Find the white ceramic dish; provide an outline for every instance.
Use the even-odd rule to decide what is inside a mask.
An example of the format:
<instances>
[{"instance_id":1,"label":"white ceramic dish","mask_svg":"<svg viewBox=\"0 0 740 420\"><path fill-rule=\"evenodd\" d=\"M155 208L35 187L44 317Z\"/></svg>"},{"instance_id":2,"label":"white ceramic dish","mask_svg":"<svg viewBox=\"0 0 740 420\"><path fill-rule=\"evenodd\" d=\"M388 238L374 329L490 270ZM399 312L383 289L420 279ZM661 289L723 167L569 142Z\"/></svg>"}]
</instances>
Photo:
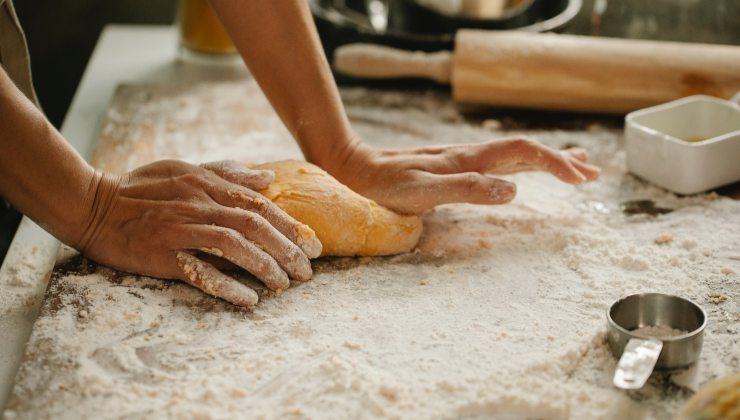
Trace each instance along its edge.
<instances>
[{"instance_id":1,"label":"white ceramic dish","mask_svg":"<svg viewBox=\"0 0 740 420\"><path fill-rule=\"evenodd\" d=\"M625 120L625 129L627 164L629 171L664 188L680 194L692 194L704 191L740 180L740 92L730 101L709 96L697 95L629 113Z\"/></svg>"}]
</instances>

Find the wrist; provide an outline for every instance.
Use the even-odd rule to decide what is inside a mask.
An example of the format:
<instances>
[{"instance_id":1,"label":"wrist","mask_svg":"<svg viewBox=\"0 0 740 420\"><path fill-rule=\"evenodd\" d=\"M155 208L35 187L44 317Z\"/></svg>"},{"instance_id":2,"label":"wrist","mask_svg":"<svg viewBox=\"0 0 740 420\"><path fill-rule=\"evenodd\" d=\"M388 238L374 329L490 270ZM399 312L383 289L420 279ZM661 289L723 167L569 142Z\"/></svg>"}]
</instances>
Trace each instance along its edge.
<instances>
[{"instance_id":1,"label":"wrist","mask_svg":"<svg viewBox=\"0 0 740 420\"><path fill-rule=\"evenodd\" d=\"M75 221L72 225L74 228L74 235L66 242L70 245L84 254L86 254L91 244L95 243L98 237L100 236L107 219L114 207L115 198L121 185L121 177L106 174L101 171L96 170L93 175L89 186L86 192Z\"/></svg>"},{"instance_id":2,"label":"wrist","mask_svg":"<svg viewBox=\"0 0 740 420\"><path fill-rule=\"evenodd\" d=\"M332 106L317 114L315 108L311 108L287 120L286 125L301 149L306 160L323 168L331 173L330 169L360 142L360 137L353 129L340 103L336 107Z\"/></svg>"},{"instance_id":3,"label":"wrist","mask_svg":"<svg viewBox=\"0 0 740 420\"><path fill-rule=\"evenodd\" d=\"M344 148L338 149L331 159L327 159L325 164L320 166L341 183L360 194L365 196L368 186L372 184L376 168L377 158L382 152L376 149L364 142L357 136L347 143Z\"/></svg>"},{"instance_id":4,"label":"wrist","mask_svg":"<svg viewBox=\"0 0 740 420\"><path fill-rule=\"evenodd\" d=\"M321 167L329 173L335 176L343 170L350 161L360 153L364 146L363 142L358 135L353 132L342 137L338 140L333 142L324 150L318 153L307 156L307 160Z\"/></svg>"}]
</instances>

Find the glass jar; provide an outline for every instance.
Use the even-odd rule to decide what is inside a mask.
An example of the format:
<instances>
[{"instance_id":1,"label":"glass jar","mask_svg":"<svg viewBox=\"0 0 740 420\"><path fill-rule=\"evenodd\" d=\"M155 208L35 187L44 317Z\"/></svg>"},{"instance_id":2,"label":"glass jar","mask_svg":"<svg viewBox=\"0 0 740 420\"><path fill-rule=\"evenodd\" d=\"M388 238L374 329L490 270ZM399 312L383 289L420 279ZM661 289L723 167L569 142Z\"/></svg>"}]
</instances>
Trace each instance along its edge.
<instances>
[{"instance_id":1,"label":"glass jar","mask_svg":"<svg viewBox=\"0 0 740 420\"><path fill-rule=\"evenodd\" d=\"M193 58L209 61L232 61L238 58L237 51L231 39L207 0L180 0L179 19L179 24L181 55L184 59Z\"/></svg>"}]
</instances>

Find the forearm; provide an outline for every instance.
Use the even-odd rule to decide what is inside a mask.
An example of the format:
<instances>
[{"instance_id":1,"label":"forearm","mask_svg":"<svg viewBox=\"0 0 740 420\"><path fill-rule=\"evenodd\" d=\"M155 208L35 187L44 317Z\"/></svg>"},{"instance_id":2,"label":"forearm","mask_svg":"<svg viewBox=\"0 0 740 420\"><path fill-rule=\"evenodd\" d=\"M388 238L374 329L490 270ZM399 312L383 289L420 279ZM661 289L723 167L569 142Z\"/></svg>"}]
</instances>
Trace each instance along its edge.
<instances>
[{"instance_id":1,"label":"forearm","mask_svg":"<svg viewBox=\"0 0 740 420\"><path fill-rule=\"evenodd\" d=\"M326 168L340 159L354 138L332 75L324 54L306 0L261 1L211 0L213 5L247 65L281 119L299 144L307 160Z\"/></svg>"},{"instance_id":2,"label":"forearm","mask_svg":"<svg viewBox=\"0 0 740 420\"><path fill-rule=\"evenodd\" d=\"M13 205L62 241L72 244L80 238L92 203L90 198L97 184L97 178L94 171L59 134L43 115L15 86L4 71L0 67L0 151L0 195L10 201Z\"/></svg>"}]
</instances>

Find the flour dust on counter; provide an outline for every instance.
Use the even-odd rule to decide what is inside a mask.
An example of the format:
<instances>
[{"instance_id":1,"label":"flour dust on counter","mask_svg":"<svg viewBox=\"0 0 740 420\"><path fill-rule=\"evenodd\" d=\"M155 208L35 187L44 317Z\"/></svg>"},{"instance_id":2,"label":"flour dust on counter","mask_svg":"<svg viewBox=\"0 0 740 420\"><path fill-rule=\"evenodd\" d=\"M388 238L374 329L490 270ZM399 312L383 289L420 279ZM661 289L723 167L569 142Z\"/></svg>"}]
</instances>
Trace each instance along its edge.
<instances>
[{"instance_id":1,"label":"flour dust on counter","mask_svg":"<svg viewBox=\"0 0 740 420\"><path fill-rule=\"evenodd\" d=\"M425 214L421 240L413 252L381 258L327 258L314 261L314 279L294 285L279 296L264 294L256 308L248 312L207 296L184 284L129 275L91 264L78 257L58 266L33 332L5 418L161 418L234 418L248 413L252 418L629 418L660 419L673 417L699 385L740 370L737 350L740 346L740 202L712 195L678 197L626 175L620 132L608 129L561 131L500 131L467 122L447 99L434 93L378 92L354 88L341 92L355 129L370 143L382 147L408 147L485 141L493 135L530 137L555 147L574 144L591 151L592 160L604 169L599 181L573 188L544 173L528 173L507 177L518 184L518 197L507 206L445 205ZM194 162L228 158L256 162L296 158L299 153L252 81L173 88L130 86L120 91L103 126L97 164L123 169L155 159L177 157ZM605 312L609 303L624 295L647 291L671 293L695 300L708 311L708 324L699 364L677 375L655 375L641 391L626 393L613 388L611 378L616 363L605 343ZM623 213L623 203L647 199L670 212L655 215ZM655 238L669 233L673 240L657 244Z\"/></svg>"}]
</instances>

